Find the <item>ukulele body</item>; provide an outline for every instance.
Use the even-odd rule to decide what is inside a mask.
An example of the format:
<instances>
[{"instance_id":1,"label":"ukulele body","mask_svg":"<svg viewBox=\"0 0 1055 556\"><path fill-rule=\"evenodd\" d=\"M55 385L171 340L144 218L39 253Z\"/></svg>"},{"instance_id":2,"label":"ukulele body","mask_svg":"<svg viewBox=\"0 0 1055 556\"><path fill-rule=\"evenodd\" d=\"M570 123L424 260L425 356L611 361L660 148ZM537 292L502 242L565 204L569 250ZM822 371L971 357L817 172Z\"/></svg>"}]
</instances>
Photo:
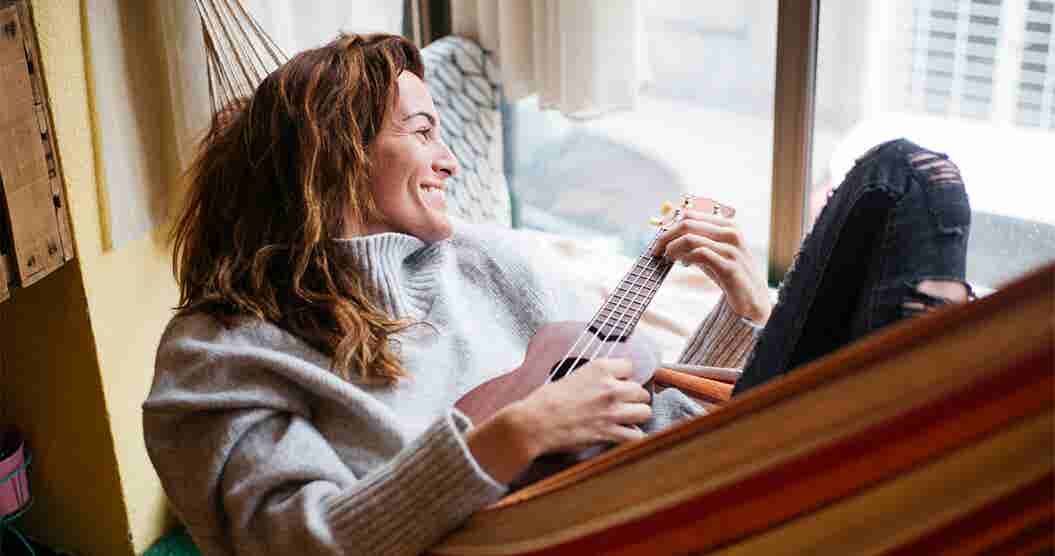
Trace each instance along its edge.
<instances>
[{"instance_id":1,"label":"ukulele body","mask_svg":"<svg viewBox=\"0 0 1055 556\"><path fill-rule=\"evenodd\" d=\"M643 385L649 385L658 363L655 345L641 335L602 341L595 336L588 336L593 341L582 340L574 351L568 353L589 324L578 321L563 321L545 325L539 329L529 342L524 361L520 367L481 384L461 397L454 406L479 424L507 405L519 401L546 383L552 371L562 366L559 377L589 362L596 352L598 358L624 358L632 360L633 380ZM603 452L610 445L604 444L573 452L551 453L539 457L517 478L509 485L511 490L519 489Z\"/></svg>"},{"instance_id":2,"label":"ukulele body","mask_svg":"<svg viewBox=\"0 0 1055 556\"><path fill-rule=\"evenodd\" d=\"M590 323L578 321L563 321L547 324L540 328L530 340L523 363L514 370L489 380L469 391L456 402L455 407L469 417L478 425L506 406L524 398L547 382L549 376L553 370L562 367L555 380L595 358L623 358L632 360L633 380L644 385L650 381L658 363L655 344L640 335L602 340L588 333L589 341L583 339L573 352L568 353Z\"/></svg>"}]
</instances>

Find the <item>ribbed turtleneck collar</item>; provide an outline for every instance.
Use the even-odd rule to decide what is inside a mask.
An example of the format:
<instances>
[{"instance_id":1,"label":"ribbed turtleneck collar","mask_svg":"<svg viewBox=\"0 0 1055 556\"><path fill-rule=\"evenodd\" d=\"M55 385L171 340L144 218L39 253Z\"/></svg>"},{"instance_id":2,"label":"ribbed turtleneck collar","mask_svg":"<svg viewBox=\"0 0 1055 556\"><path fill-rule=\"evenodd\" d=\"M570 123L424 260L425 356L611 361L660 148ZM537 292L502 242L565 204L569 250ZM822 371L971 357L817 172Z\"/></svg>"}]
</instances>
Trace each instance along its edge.
<instances>
[{"instance_id":1,"label":"ribbed turtleneck collar","mask_svg":"<svg viewBox=\"0 0 1055 556\"><path fill-rule=\"evenodd\" d=\"M429 244L415 237L399 233L379 233L365 236L332 240L338 251L345 258L341 262L359 270L367 285L380 295L378 300L391 315L397 318L423 319L431 307L436 291L436 286L449 240Z\"/></svg>"}]
</instances>

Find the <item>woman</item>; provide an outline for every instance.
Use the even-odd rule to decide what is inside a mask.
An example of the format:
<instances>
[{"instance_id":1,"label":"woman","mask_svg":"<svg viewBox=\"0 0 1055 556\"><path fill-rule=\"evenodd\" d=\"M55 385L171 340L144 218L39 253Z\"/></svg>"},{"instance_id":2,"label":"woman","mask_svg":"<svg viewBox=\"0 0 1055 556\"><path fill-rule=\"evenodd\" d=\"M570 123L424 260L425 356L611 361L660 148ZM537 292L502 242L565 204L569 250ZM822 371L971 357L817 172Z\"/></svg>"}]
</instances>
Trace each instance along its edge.
<instances>
[{"instance_id":1,"label":"woman","mask_svg":"<svg viewBox=\"0 0 1055 556\"><path fill-rule=\"evenodd\" d=\"M598 359L477 424L451 407L470 388L520 363L529 337L545 322L574 317L574 302L542 272L517 256L517 237L494 229L452 224L445 214L444 183L459 168L438 134L438 117L423 81L417 49L398 36L353 34L299 55L268 77L248 102L218 117L195 162L187 203L175 231L174 264L181 293L179 310L160 341L152 390L143 408L147 449L175 509L204 554L418 554L475 511L497 500L536 456L606 442L630 441L700 410L676 389L663 390L649 403L649 393L631 380L627 361ZM686 220L663 235L656 252L706 270L727 294L687 347L683 361L730 366L742 363L771 307L733 223L690 210Z\"/></svg>"}]
</instances>

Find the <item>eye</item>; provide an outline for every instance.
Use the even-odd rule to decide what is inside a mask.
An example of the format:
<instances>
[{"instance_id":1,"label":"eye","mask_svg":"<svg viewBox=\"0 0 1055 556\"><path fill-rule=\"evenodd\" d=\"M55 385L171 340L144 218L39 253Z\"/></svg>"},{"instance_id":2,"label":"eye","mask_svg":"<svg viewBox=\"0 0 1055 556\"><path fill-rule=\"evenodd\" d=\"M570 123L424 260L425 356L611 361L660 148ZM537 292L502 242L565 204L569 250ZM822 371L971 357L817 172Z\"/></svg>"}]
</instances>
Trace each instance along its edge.
<instances>
[{"instance_id":1,"label":"eye","mask_svg":"<svg viewBox=\"0 0 1055 556\"><path fill-rule=\"evenodd\" d=\"M432 126L427 128L420 129L415 132L421 136L426 139L431 139L432 137L433 130Z\"/></svg>"}]
</instances>

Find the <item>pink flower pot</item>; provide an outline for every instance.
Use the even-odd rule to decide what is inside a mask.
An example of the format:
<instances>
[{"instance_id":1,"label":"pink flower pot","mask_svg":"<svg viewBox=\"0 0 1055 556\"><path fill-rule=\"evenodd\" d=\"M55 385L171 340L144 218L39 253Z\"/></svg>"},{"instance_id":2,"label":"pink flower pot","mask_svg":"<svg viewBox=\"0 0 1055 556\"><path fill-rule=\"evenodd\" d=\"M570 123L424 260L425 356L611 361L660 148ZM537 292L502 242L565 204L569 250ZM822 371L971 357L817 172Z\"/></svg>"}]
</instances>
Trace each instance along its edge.
<instances>
[{"instance_id":1,"label":"pink flower pot","mask_svg":"<svg viewBox=\"0 0 1055 556\"><path fill-rule=\"evenodd\" d=\"M8 429L0 438L0 452L3 456L0 460L0 518L13 514L24 508L30 502L30 495L28 479L28 463L23 438L16 430Z\"/></svg>"}]
</instances>

